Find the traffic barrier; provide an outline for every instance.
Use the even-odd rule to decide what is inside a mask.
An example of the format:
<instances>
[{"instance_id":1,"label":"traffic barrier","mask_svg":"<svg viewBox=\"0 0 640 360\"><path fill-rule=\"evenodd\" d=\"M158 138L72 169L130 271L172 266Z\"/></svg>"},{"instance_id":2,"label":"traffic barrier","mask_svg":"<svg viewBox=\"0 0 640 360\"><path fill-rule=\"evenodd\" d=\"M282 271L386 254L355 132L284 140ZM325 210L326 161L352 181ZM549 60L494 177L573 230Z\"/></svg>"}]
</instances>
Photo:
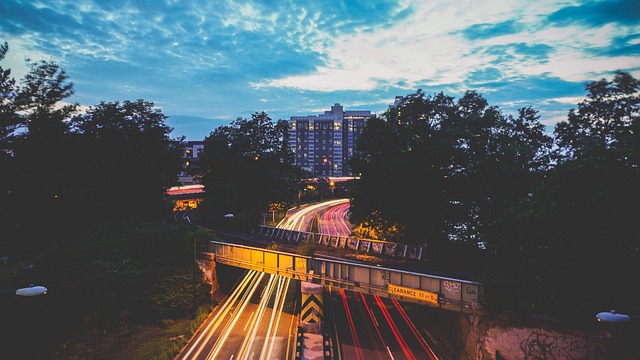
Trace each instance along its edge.
<instances>
[{"instance_id":1,"label":"traffic barrier","mask_svg":"<svg viewBox=\"0 0 640 360\"><path fill-rule=\"evenodd\" d=\"M320 284L316 284L307 282L301 282L302 303L301 320L304 330L308 332L318 334L321 330L321 322L323 314L323 306L324 286Z\"/></svg>"}]
</instances>

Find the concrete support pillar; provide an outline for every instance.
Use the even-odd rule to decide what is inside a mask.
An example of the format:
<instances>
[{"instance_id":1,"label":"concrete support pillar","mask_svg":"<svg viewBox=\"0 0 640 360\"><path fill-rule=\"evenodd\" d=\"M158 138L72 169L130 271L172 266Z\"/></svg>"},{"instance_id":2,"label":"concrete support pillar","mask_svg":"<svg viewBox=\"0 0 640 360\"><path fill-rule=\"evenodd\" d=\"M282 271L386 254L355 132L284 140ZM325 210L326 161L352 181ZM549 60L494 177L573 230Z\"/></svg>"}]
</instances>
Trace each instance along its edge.
<instances>
[{"instance_id":1,"label":"concrete support pillar","mask_svg":"<svg viewBox=\"0 0 640 360\"><path fill-rule=\"evenodd\" d=\"M301 324L305 331L309 333L317 334L321 332L321 322L323 315L323 302L324 286L320 284L316 284L308 282L302 282L301 285L302 301Z\"/></svg>"}]
</instances>

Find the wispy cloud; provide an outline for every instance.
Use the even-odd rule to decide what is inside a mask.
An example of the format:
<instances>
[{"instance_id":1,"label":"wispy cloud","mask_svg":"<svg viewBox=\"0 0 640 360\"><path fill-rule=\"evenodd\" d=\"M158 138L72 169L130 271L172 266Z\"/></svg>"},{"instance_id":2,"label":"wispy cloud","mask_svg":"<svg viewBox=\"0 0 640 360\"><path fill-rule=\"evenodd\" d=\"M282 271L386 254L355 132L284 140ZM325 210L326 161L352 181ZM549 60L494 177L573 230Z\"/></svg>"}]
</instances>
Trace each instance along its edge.
<instances>
[{"instance_id":1,"label":"wispy cloud","mask_svg":"<svg viewBox=\"0 0 640 360\"><path fill-rule=\"evenodd\" d=\"M270 111L273 118L286 117L328 107L334 103L381 112L396 95L403 95L421 88L428 92L445 92L456 97L468 89L480 91L493 103L511 111L518 106L537 106L544 117L556 118L561 108L566 113L568 103L557 99L578 99L584 95L584 82L610 76L615 70L627 70L640 78L640 15L637 1L624 0L574 1L570 3L546 0L423 1L403 0L368 1L224 0L213 2L196 2L161 0L115 1L81 0L18 1L6 0L0 2L0 14L10 14L0 22L0 41L9 41L10 50L2 66L12 68L17 78L25 74L24 57L52 59L62 64L76 85L75 101L88 105L104 101L144 98L162 106L165 113L231 119L258 111ZM206 122L197 122L195 126L206 126Z\"/></svg>"}]
</instances>

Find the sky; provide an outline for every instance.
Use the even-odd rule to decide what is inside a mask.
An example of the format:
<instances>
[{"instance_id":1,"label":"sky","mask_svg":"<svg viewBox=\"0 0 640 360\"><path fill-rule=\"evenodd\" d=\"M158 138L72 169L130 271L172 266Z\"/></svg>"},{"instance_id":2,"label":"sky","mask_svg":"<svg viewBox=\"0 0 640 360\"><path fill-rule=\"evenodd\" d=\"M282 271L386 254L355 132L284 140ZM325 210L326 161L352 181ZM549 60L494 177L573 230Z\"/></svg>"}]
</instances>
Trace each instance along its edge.
<instances>
[{"instance_id":1,"label":"sky","mask_svg":"<svg viewBox=\"0 0 640 360\"><path fill-rule=\"evenodd\" d=\"M143 99L152 102L167 115L172 137L186 136L187 140L202 140L218 127L263 111L275 120L322 113L338 102L347 110L368 110L382 115L395 98L422 90L429 95L441 92L456 98L473 89L507 114L517 115L517 108L534 107L549 131L586 97L585 82L612 78L615 71L622 70L640 79L640 2L636 0L571 1L523 0L387 0L214 0L209 1L163 0L1 0L0 5L0 43L7 42L10 50L0 65L19 80L26 72L25 59L55 61L65 70L74 86L75 94L67 100L87 107L105 102Z\"/></svg>"}]
</instances>

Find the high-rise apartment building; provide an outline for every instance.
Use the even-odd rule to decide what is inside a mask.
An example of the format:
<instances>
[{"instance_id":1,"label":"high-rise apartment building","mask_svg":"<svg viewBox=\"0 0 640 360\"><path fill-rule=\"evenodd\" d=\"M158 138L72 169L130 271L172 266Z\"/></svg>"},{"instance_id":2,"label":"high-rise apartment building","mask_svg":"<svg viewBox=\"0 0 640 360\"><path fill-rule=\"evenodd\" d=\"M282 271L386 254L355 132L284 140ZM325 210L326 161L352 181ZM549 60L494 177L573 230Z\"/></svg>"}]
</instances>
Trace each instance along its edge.
<instances>
[{"instance_id":1,"label":"high-rise apartment building","mask_svg":"<svg viewBox=\"0 0 640 360\"><path fill-rule=\"evenodd\" d=\"M330 110L318 115L300 116L291 116L289 122L289 144L295 155L295 164L311 172L314 177L341 177L354 176L348 162L354 154L355 141L364 128L365 122L373 116L370 111L345 111L340 104L336 103Z\"/></svg>"},{"instance_id":2,"label":"high-rise apartment building","mask_svg":"<svg viewBox=\"0 0 640 360\"><path fill-rule=\"evenodd\" d=\"M204 141L187 141L183 143L184 148L182 173L181 171L178 175L178 180L183 185L198 184L202 174L201 175L200 159L204 150Z\"/></svg>"}]
</instances>

